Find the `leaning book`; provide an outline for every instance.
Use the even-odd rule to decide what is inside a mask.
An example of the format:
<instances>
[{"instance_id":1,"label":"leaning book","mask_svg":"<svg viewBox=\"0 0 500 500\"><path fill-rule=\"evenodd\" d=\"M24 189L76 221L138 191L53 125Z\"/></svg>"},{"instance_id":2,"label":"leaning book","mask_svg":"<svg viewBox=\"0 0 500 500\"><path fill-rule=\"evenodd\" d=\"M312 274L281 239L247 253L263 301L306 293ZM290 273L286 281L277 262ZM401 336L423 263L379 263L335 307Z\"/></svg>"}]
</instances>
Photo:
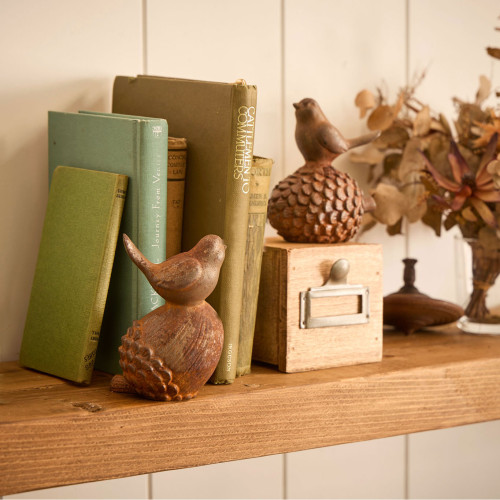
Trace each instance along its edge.
<instances>
[{"instance_id":1,"label":"leaning book","mask_svg":"<svg viewBox=\"0 0 500 500\"><path fill-rule=\"evenodd\" d=\"M20 354L20 363L25 366L82 384L90 383L95 360L122 214L127 190L128 176L64 166L58 166L54 171L49 196Z\"/></svg>"},{"instance_id":2,"label":"leaning book","mask_svg":"<svg viewBox=\"0 0 500 500\"><path fill-rule=\"evenodd\" d=\"M218 384L233 383L236 373L243 286L244 258L245 254L250 193L250 171L252 161L256 111L257 89L242 80L232 83L224 83L141 75L136 77L116 76L113 90L113 112L168 118L170 136L186 138L189 148L188 164L186 173L182 236L182 251L190 250L205 234L215 234L221 237L227 246L225 259L216 289L207 300L219 314L224 326L224 345L220 361L210 382Z\"/></svg>"},{"instance_id":3,"label":"leaning book","mask_svg":"<svg viewBox=\"0 0 500 500\"><path fill-rule=\"evenodd\" d=\"M269 195L270 177L273 164L273 159L254 156L251 173L250 200L244 269L244 279L239 343L238 352L237 376L242 376L250 373L255 325L260 281L265 228Z\"/></svg>"},{"instance_id":4,"label":"leaning book","mask_svg":"<svg viewBox=\"0 0 500 500\"><path fill-rule=\"evenodd\" d=\"M120 232L128 235L151 262L158 263L165 261L166 237L168 127L166 120L133 116L121 116L110 113L81 112L77 113L49 112L49 177L58 165L75 166L98 171L106 171L129 176L127 200L125 204ZM122 244L120 235L114 263L95 367L103 371L116 374L121 372L118 349L121 344L121 338L136 319L144 316L164 302L128 257Z\"/></svg>"}]
</instances>

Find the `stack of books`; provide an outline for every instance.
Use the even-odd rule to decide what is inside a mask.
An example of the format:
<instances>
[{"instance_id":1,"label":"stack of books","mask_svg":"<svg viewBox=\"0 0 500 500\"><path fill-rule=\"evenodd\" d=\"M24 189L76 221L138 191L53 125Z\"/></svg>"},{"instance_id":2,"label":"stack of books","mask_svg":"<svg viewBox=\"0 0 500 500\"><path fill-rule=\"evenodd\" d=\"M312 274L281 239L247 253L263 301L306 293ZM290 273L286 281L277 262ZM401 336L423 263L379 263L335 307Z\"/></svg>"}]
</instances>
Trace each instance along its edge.
<instances>
[{"instance_id":1,"label":"stack of books","mask_svg":"<svg viewBox=\"0 0 500 500\"><path fill-rule=\"evenodd\" d=\"M241 80L232 84L149 76L117 76L114 83L112 113L81 112L77 113L49 112L49 173L51 188L42 241L25 330L20 361L26 366L88 384L93 367L111 373L120 373L118 349L122 337L133 322L162 304L162 300L126 255L119 235L127 233L151 262L158 263L179 252L190 250L205 234L218 234L228 247L217 287L208 300L220 316L224 326L225 340L220 362L211 379L215 384L225 384L250 371L251 356L272 159L253 157L257 89ZM82 195L75 172L120 179L123 216L119 219L116 211L99 209L105 227L100 238L101 246L86 243L96 223L85 213L98 202L92 191ZM61 219L67 205L59 200L62 189L58 181L62 166L75 177L71 194L73 215ZM71 269L85 266L82 255L93 260L97 276L89 290L81 284L89 282L89 276L72 275ZM78 329L66 321L75 309L85 309L79 304L86 304L85 314ZM60 229L57 258L53 252L57 230L47 230L51 217ZM60 293L44 302L38 299L44 295L38 287L43 282L45 287ZM80 238L70 239L64 234L68 227ZM58 266L62 259L72 263L64 271ZM128 179L128 189L124 205L124 180ZM118 198L101 195L108 204ZM65 369L51 367L64 364ZM49 327L49 322L61 328Z\"/></svg>"}]
</instances>

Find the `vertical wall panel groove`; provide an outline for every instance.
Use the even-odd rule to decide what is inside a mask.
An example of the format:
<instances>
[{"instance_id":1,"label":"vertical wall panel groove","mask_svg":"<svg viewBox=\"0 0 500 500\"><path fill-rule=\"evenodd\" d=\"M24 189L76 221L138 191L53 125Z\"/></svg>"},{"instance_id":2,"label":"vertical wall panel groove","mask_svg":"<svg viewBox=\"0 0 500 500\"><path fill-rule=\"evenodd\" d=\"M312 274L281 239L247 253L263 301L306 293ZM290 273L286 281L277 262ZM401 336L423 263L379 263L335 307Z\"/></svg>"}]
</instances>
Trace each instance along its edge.
<instances>
[{"instance_id":1,"label":"vertical wall panel groove","mask_svg":"<svg viewBox=\"0 0 500 500\"><path fill-rule=\"evenodd\" d=\"M405 499L408 500L409 498L409 487L410 489L409 480L409 470L410 466L409 459L409 450L410 442L409 437L410 436L406 435L404 444L405 450L405 458L404 456L405 464L404 470L405 475L404 479Z\"/></svg>"},{"instance_id":2,"label":"vertical wall panel groove","mask_svg":"<svg viewBox=\"0 0 500 500\"><path fill-rule=\"evenodd\" d=\"M283 454L282 456L283 462L283 471L282 475L283 489L283 493L282 498L285 500L289 499L288 492L287 478L288 476L288 463L287 454Z\"/></svg>"},{"instance_id":3,"label":"vertical wall panel groove","mask_svg":"<svg viewBox=\"0 0 500 500\"><path fill-rule=\"evenodd\" d=\"M279 180L285 176L285 167L284 162L286 157L285 144L286 144L285 137L285 129L284 125L286 112L285 107L286 83L286 68L285 64L286 58L286 44L285 40L286 34L286 23L285 18L286 0L280 0L280 59L280 75L281 79L280 86L280 99L281 109L280 122L281 135L280 139L281 141L280 148L282 161L279 166L277 164L279 174L276 179Z\"/></svg>"},{"instance_id":4,"label":"vertical wall panel groove","mask_svg":"<svg viewBox=\"0 0 500 500\"><path fill-rule=\"evenodd\" d=\"M142 73L146 76L148 73L148 31L147 12L147 8L148 0L141 0L142 32ZM147 484L147 496L148 500L152 500L154 495L153 488L153 475L148 473Z\"/></svg>"},{"instance_id":5,"label":"vertical wall panel groove","mask_svg":"<svg viewBox=\"0 0 500 500\"><path fill-rule=\"evenodd\" d=\"M142 2L141 8L142 34L142 73L146 75L148 72L148 21L147 16L148 0L141 0Z\"/></svg>"},{"instance_id":6,"label":"vertical wall panel groove","mask_svg":"<svg viewBox=\"0 0 500 500\"><path fill-rule=\"evenodd\" d=\"M404 60L405 68L405 80L404 84L408 85L410 81L410 62L409 58L410 50L410 35L409 31L410 27L410 4L411 0L406 0L405 3L405 62ZM406 219L403 230L404 232L405 253L405 257L410 259L410 242L411 234L410 225Z\"/></svg>"},{"instance_id":7,"label":"vertical wall panel groove","mask_svg":"<svg viewBox=\"0 0 500 500\"><path fill-rule=\"evenodd\" d=\"M411 5L411 0L406 0L405 3L405 84L408 85L410 80L410 27ZM408 500L409 496L409 437L405 435L404 440L404 489L405 499ZM405 228L405 254L406 258L410 258L410 234L409 223L406 221Z\"/></svg>"}]
</instances>

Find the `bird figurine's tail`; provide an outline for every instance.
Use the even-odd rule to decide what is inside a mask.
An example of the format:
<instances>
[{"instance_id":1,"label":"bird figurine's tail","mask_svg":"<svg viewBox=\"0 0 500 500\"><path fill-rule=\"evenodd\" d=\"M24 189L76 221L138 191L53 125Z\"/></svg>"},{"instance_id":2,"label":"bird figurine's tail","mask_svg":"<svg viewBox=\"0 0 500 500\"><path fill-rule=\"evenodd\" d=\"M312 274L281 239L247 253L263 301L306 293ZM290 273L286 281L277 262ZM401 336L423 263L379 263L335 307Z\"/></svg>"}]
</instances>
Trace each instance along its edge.
<instances>
[{"instance_id":1,"label":"bird figurine's tail","mask_svg":"<svg viewBox=\"0 0 500 500\"><path fill-rule=\"evenodd\" d=\"M149 261L143 254L135 245L126 234L123 234L123 240L126 252L130 258L142 272L150 282L153 276L154 269L158 265Z\"/></svg>"},{"instance_id":2,"label":"bird figurine's tail","mask_svg":"<svg viewBox=\"0 0 500 500\"><path fill-rule=\"evenodd\" d=\"M378 131L366 134L365 134L355 138L348 139L347 141L349 148L350 149L367 144L372 141L376 139L380 136L381 131Z\"/></svg>"}]
</instances>

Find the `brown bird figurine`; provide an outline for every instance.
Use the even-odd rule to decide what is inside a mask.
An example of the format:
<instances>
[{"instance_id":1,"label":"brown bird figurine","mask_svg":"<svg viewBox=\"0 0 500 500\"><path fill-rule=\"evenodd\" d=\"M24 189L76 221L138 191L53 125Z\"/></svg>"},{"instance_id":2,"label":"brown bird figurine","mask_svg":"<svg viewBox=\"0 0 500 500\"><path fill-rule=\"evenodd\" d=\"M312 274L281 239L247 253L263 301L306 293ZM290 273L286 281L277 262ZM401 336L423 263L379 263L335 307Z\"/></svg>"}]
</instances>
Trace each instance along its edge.
<instances>
[{"instance_id":1,"label":"brown bird figurine","mask_svg":"<svg viewBox=\"0 0 500 500\"><path fill-rule=\"evenodd\" d=\"M225 246L221 238L215 235L206 235L189 251L171 257L162 263L154 265L141 253L128 237L124 235L124 245L129 256L146 277L156 292L167 301L164 305L152 311L132 325L122 339L122 344L119 349L123 376L117 375L112 380L111 389L116 392L135 392L147 398L157 400L183 400L192 398L211 376L220 358L223 342L223 325L216 312L205 300L215 288L225 255Z\"/></svg>"},{"instance_id":2,"label":"brown bird figurine","mask_svg":"<svg viewBox=\"0 0 500 500\"><path fill-rule=\"evenodd\" d=\"M369 143L378 136L379 132L366 134L352 139L346 139L335 126L331 124L316 101L311 98L305 98L298 103L294 103L296 119L295 139L299 149L307 162L318 162L331 164L335 158L353 148Z\"/></svg>"},{"instance_id":3,"label":"brown bird figurine","mask_svg":"<svg viewBox=\"0 0 500 500\"><path fill-rule=\"evenodd\" d=\"M305 98L298 103L294 103L296 119L295 139L298 147L307 163L276 185L272 192L268 208L268 216L270 223L288 242L334 243L347 241L355 235L359 228L362 216L368 205L372 208L372 201L365 200L363 194L356 181L346 173L336 170L331 164L335 158L353 148L368 143L378 136L379 132L367 134L353 139L347 139L329 122L317 102L310 98Z\"/></svg>"}]
</instances>

